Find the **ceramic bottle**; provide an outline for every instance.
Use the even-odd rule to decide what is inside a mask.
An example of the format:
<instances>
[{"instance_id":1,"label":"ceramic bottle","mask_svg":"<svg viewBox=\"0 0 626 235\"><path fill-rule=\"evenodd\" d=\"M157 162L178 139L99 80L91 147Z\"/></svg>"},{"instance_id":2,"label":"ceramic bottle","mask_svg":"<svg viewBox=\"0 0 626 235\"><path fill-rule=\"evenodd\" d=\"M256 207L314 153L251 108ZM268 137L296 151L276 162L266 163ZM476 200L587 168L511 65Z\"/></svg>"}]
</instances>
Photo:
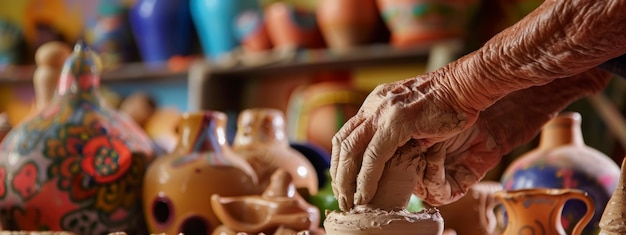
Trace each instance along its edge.
<instances>
[{"instance_id":1,"label":"ceramic bottle","mask_svg":"<svg viewBox=\"0 0 626 235\"><path fill-rule=\"evenodd\" d=\"M254 194L257 187L257 178L252 168L244 159L231 150L226 139L226 130L227 115L218 111L205 111L183 114L179 122L179 138L177 146L172 153L161 157L149 168L146 174L143 195L143 204L147 222L151 233L179 234L209 234L221 224L213 211L211 204L211 195L216 194L227 196L238 196Z\"/></svg>"},{"instance_id":2,"label":"ceramic bottle","mask_svg":"<svg viewBox=\"0 0 626 235\"><path fill-rule=\"evenodd\" d=\"M308 191L308 195L315 195L319 189L319 181L316 170L310 161L306 157L296 150L290 147L286 131L284 114L279 109L265 108L253 108L244 110L239 115L237 125L237 131L233 143L233 150L249 162L259 177L259 182L260 190L263 190L270 183L271 175L278 169L282 169L291 175L294 185L299 189L303 189Z\"/></svg>"},{"instance_id":3,"label":"ceramic bottle","mask_svg":"<svg viewBox=\"0 0 626 235\"><path fill-rule=\"evenodd\" d=\"M65 63L61 75L56 93L50 104L31 118L21 123L9 132L0 147L0 211L5 212L1 217L5 220L2 227L11 230L42 230L69 231L78 234L104 234L117 231L125 231L135 234L144 234L145 228L141 206L141 187L145 169L153 160L154 156L150 141L138 126L127 117L104 105L98 89L100 82L97 55L84 44L78 43Z\"/></svg>"},{"instance_id":4,"label":"ceramic bottle","mask_svg":"<svg viewBox=\"0 0 626 235\"><path fill-rule=\"evenodd\" d=\"M545 124L540 135L539 144L536 148L524 154L510 164L502 175L501 182L505 190L514 190L528 188L568 188L584 190L593 200L595 204L595 213L594 217L584 230L583 234L592 234L597 230L600 217L611 195L615 190L620 174L620 168L613 160L599 151L590 147L585 144L580 126L582 119L581 114L574 112L564 112ZM571 232L573 226L582 216L585 210L582 202L573 200L566 203L563 212L563 226L567 232Z\"/></svg>"}]
</instances>

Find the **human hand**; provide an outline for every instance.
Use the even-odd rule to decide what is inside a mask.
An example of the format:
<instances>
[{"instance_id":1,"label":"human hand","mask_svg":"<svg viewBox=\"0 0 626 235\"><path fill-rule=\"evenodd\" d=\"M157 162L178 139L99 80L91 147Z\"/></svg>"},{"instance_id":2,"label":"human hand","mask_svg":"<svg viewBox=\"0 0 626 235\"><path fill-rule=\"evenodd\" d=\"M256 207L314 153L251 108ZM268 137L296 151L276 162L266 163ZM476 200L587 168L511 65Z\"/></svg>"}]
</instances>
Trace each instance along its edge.
<instances>
[{"instance_id":1,"label":"human hand","mask_svg":"<svg viewBox=\"0 0 626 235\"><path fill-rule=\"evenodd\" d=\"M478 111L461 106L449 88L442 85L435 79L430 79L429 74L416 78L380 85L367 97L358 113L345 123L333 139L332 159L330 172L333 180L333 190L342 210L347 210L357 204L367 204L372 198L377 189L377 183L381 176L385 164L399 147L405 144L410 140L414 140L419 148L424 151L434 144L457 134L473 123L478 115Z\"/></svg>"},{"instance_id":2,"label":"human hand","mask_svg":"<svg viewBox=\"0 0 626 235\"><path fill-rule=\"evenodd\" d=\"M450 203L463 196L470 186L482 179L485 173L499 162L501 156L536 136L542 126L570 103L578 98L598 92L605 87L609 80L608 74L597 70L591 70L585 73L569 78L558 79L544 86L533 87L512 93L508 95L480 114L480 118L472 126L457 134L437 142L437 138L431 138L432 143L437 143L426 149L427 142L413 136L399 147L392 147L392 153L408 145L421 145L424 150L420 160L424 162L418 170L418 180L414 193L432 206ZM382 171L385 164L362 166L366 161L375 162L375 160L366 158L376 155L363 155L366 148L379 149L378 142L359 136L369 136L378 129L366 130L353 128L339 131L333 141L333 158L331 164L331 175L333 179L333 189L343 211L348 210L355 204L368 204L367 200L375 195L378 181L371 173ZM350 195L364 195L357 201L356 197L352 200ZM349 130L356 130L348 133L341 133ZM398 125L407 125L398 121ZM341 146L340 152L336 148Z\"/></svg>"}]
</instances>

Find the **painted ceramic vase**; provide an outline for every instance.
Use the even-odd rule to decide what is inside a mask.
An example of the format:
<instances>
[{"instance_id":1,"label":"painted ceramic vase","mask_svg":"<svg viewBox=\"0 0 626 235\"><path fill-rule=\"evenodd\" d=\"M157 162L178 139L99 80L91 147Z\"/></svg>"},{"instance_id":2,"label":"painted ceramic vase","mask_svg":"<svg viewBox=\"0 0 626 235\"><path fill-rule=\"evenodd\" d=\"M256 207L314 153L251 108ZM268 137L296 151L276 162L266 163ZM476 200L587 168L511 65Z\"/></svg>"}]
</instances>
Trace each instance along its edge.
<instances>
[{"instance_id":1,"label":"painted ceramic vase","mask_svg":"<svg viewBox=\"0 0 626 235\"><path fill-rule=\"evenodd\" d=\"M378 21L379 13L376 4L376 0L320 0L316 12L317 22L327 45L330 49L338 51L346 51L359 46L372 42Z\"/></svg>"},{"instance_id":2,"label":"painted ceramic vase","mask_svg":"<svg viewBox=\"0 0 626 235\"><path fill-rule=\"evenodd\" d=\"M143 195L143 202L147 223L151 233L180 234L211 234L221 223L214 213L211 204L211 195L216 194L227 196L237 196L254 194L257 187L257 178L252 168L244 159L232 151L226 140L226 126L227 118L226 114L216 111L199 112L183 114L178 125L180 135L178 145L172 153L161 157L151 165L146 174Z\"/></svg>"},{"instance_id":3,"label":"painted ceramic vase","mask_svg":"<svg viewBox=\"0 0 626 235\"><path fill-rule=\"evenodd\" d=\"M379 9L384 21L391 33L391 44L398 47L407 47L418 45L429 44L438 41L453 38L463 38L466 32L466 27L480 1L478 0L377 0Z\"/></svg>"},{"instance_id":4,"label":"painted ceramic vase","mask_svg":"<svg viewBox=\"0 0 626 235\"><path fill-rule=\"evenodd\" d=\"M505 191L499 191L494 194L495 198L504 205L508 219L503 235L524 234L565 235L565 234L578 235L582 233L584 227L592 218L594 214L594 203L592 198L584 191L575 189L564 189L537 188L533 189L525 189ZM581 201L586 207L582 210L585 216L574 222L572 232L566 233L561 224L562 215L561 211L565 203L571 200Z\"/></svg>"},{"instance_id":5,"label":"painted ceramic vase","mask_svg":"<svg viewBox=\"0 0 626 235\"><path fill-rule=\"evenodd\" d=\"M271 175L278 169L282 169L290 174L296 188L307 190L309 195L313 195L317 193L319 189L319 181L316 169L312 164L303 154L292 148L290 146L286 133L286 129L284 115L280 110L268 108L255 108L243 110L239 115L237 126L237 130L233 144L233 150L249 162L259 177L259 182L260 190L264 190L271 181Z\"/></svg>"},{"instance_id":6,"label":"painted ceramic vase","mask_svg":"<svg viewBox=\"0 0 626 235\"><path fill-rule=\"evenodd\" d=\"M212 205L216 214L225 227L232 231L249 234L272 234L280 227L286 228L297 231L305 231L313 232L317 230L320 218L320 212L318 208L304 200L302 196L298 193L289 173L282 169L277 169L271 176L270 183L260 194L231 197L222 196L218 194L213 194L211 198Z\"/></svg>"},{"instance_id":7,"label":"painted ceramic vase","mask_svg":"<svg viewBox=\"0 0 626 235\"><path fill-rule=\"evenodd\" d=\"M143 61L148 62L161 62L166 61L174 56L186 56L190 54L192 49L193 43L192 37L193 33L193 27L189 5L189 0L137 0L130 10L130 22L134 37Z\"/></svg>"},{"instance_id":8,"label":"painted ceramic vase","mask_svg":"<svg viewBox=\"0 0 626 235\"><path fill-rule=\"evenodd\" d=\"M262 9L247 9L238 14L235 21L236 36L245 52L260 52L270 50L273 46L267 30L267 24Z\"/></svg>"},{"instance_id":9,"label":"painted ceramic vase","mask_svg":"<svg viewBox=\"0 0 626 235\"><path fill-rule=\"evenodd\" d=\"M595 234L598 229L598 223L603 210L616 187L620 176L620 168L611 158L585 144L580 127L581 121L581 114L573 112L565 112L560 114L543 127L537 148L532 150L521 156L510 164L502 175L501 182L505 190L514 190L528 188L566 188L579 189L588 193L595 203L595 214L592 220L586 227L584 234ZM563 226L567 232L571 232L576 222L582 217L586 207L581 201L569 201L565 204L562 220Z\"/></svg>"},{"instance_id":10,"label":"painted ceramic vase","mask_svg":"<svg viewBox=\"0 0 626 235\"><path fill-rule=\"evenodd\" d=\"M237 17L244 11L261 9L257 0L190 0L190 6L192 18L200 40L205 56L210 59L219 60L234 50L240 43L237 37L236 26Z\"/></svg>"},{"instance_id":11,"label":"painted ceramic vase","mask_svg":"<svg viewBox=\"0 0 626 235\"><path fill-rule=\"evenodd\" d=\"M138 126L126 116L104 105L98 89L100 80L96 64L98 59L96 54L84 45L78 43L64 65L56 94L50 104L33 117L12 129L0 146L0 212L2 210L3 228L13 230L40 230L69 231L79 234L105 234L117 231L125 231L135 234L145 234L145 227L141 205L141 187L145 169L153 160L154 156L150 141Z\"/></svg>"}]
</instances>

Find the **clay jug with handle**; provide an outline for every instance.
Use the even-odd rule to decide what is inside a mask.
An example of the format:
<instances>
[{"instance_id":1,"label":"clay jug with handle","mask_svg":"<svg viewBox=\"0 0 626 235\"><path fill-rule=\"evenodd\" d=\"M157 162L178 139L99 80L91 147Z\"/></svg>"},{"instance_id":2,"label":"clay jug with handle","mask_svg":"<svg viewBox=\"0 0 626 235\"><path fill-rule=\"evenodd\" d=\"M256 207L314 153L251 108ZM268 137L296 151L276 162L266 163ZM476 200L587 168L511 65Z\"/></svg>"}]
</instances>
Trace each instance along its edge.
<instances>
[{"instance_id":1,"label":"clay jug with handle","mask_svg":"<svg viewBox=\"0 0 626 235\"><path fill-rule=\"evenodd\" d=\"M180 134L177 146L170 154L160 157L148 169L144 180L143 197L144 211L148 226L151 233L177 234L209 234L221 224L219 220L213 212L210 200L212 194L218 194L226 196L238 196L254 194L256 188L257 178L249 164L232 150L226 141L226 129L227 115L218 111L205 111L183 114L180 119L178 129Z\"/></svg>"},{"instance_id":2,"label":"clay jug with handle","mask_svg":"<svg viewBox=\"0 0 626 235\"><path fill-rule=\"evenodd\" d=\"M494 197L503 204L506 210L507 218L507 223L503 235L524 234L565 235L566 233L561 224L561 213L565 203L569 200L579 200L585 203L586 208L584 216L578 221L577 221L571 234L576 235L580 235L584 227L592 218L594 214L594 203L587 193L581 190L573 189L561 189L535 188L533 189L526 189L506 191L499 191L494 194Z\"/></svg>"},{"instance_id":3,"label":"clay jug with handle","mask_svg":"<svg viewBox=\"0 0 626 235\"><path fill-rule=\"evenodd\" d=\"M521 156L509 165L503 174L501 182L505 190L512 190L528 188L568 188L579 189L587 192L594 202L596 211L593 219L585 228L584 234L594 234L598 229L598 223L603 210L616 187L620 174L620 168L613 160L599 151L585 144L581 128L582 116L575 112L563 112L544 125L540 136L539 145L534 149ZM570 201L564 206L562 224L567 232L572 231L572 225L576 223L582 215L585 207L580 201Z\"/></svg>"}]
</instances>

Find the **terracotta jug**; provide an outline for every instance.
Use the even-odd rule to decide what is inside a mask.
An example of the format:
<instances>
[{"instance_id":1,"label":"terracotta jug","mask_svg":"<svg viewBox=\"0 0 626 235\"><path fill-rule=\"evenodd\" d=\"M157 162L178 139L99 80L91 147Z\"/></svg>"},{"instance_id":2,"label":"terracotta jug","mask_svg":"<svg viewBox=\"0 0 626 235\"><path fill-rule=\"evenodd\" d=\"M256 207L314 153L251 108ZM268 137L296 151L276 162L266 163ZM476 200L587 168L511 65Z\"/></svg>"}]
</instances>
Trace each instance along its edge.
<instances>
[{"instance_id":1,"label":"terracotta jug","mask_svg":"<svg viewBox=\"0 0 626 235\"><path fill-rule=\"evenodd\" d=\"M226 196L236 196L253 194L256 190L257 177L253 170L245 160L233 152L226 140L226 126L227 118L226 114L216 111L205 111L207 112L187 113L182 115L178 126L180 135L178 145L172 153L158 159L147 171L144 185L143 204L150 233L179 234L209 234L221 224L213 212L210 201L211 195L216 193Z\"/></svg>"},{"instance_id":2,"label":"terracotta jug","mask_svg":"<svg viewBox=\"0 0 626 235\"><path fill-rule=\"evenodd\" d=\"M84 45L79 43L65 63L54 98L46 107L31 118L16 126L5 138L0 148L0 181L3 186L0 191L0 211L6 212L1 216L8 220L2 227L11 230L43 230L68 231L80 234L104 234L116 231L125 231L135 234L145 234L145 227L141 205L141 187L145 169L154 159L154 151L150 142L145 133L131 120L126 116L105 105L99 91L100 81L97 64L99 59L96 54Z\"/></svg>"},{"instance_id":3,"label":"terracotta jug","mask_svg":"<svg viewBox=\"0 0 626 235\"><path fill-rule=\"evenodd\" d=\"M524 234L565 235L566 233L561 224L561 211L566 201L571 200L579 200L583 202L586 207L584 216L578 221L574 225L573 231L568 234L577 235L581 234L585 225L590 222L594 214L594 205L593 200L585 191L574 189L561 189L535 188L533 189L527 189L504 191L499 191L494 194L495 198L503 204L506 210L507 222L503 235Z\"/></svg>"},{"instance_id":4,"label":"terracotta jug","mask_svg":"<svg viewBox=\"0 0 626 235\"><path fill-rule=\"evenodd\" d=\"M623 216L626 215L626 159L623 159L621 169L622 171L618 185L615 191L609 201L602 215L601 219L599 223L600 231L599 235L619 235L626 234L626 218Z\"/></svg>"},{"instance_id":5,"label":"terracotta jug","mask_svg":"<svg viewBox=\"0 0 626 235\"><path fill-rule=\"evenodd\" d=\"M611 158L585 144L580 126L582 119L581 114L574 112L564 112L545 124L540 135L539 146L521 156L510 164L502 175L501 181L505 190L511 190L529 188L570 188L584 190L593 199L596 211L593 219L585 228L584 234L593 234L597 232L599 219L611 195L615 190L620 174L620 168ZM582 217L585 207L581 201L568 201L563 210L564 215L562 220L563 226L567 232L571 232L575 223Z\"/></svg>"},{"instance_id":6,"label":"terracotta jug","mask_svg":"<svg viewBox=\"0 0 626 235\"><path fill-rule=\"evenodd\" d=\"M233 149L250 163L259 177L259 184L261 192L270 183L271 175L278 169L282 169L290 174L297 189L301 189L308 190L308 195L316 195L319 189L319 180L316 170L310 161L306 157L296 150L290 147L286 132L285 121L284 114L280 110L268 108L255 108L243 110L239 115L237 126L237 130L233 144Z\"/></svg>"}]
</instances>

